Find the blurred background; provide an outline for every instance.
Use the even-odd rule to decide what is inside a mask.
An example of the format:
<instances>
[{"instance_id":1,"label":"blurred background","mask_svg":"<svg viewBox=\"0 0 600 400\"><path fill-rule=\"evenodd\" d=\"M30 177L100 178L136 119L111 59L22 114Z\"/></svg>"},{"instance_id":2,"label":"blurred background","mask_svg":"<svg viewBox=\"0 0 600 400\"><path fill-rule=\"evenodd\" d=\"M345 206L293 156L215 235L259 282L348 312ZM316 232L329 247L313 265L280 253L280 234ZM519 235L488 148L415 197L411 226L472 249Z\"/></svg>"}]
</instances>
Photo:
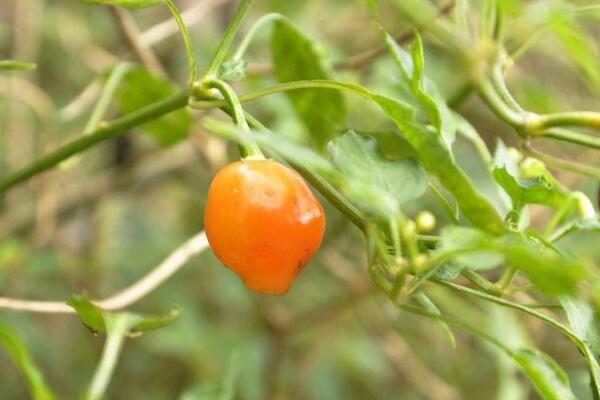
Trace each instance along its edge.
<instances>
[{"instance_id":1,"label":"blurred background","mask_svg":"<svg viewBox=\"0 0 600 400\"><path fill-rule=\"evenodd\" d=\"M237 399L536 399L530 387L511 362L480 341L458 332L455 349L437 324L397 311L369 284L363 236L334 209L325 203L328 219L325 244L286 296L269 297L253 294L208 251L193 259L184 269L133 308L157 314L179 304L183 312L179 320L167 327L127 341L107 395L108 399L211 399L211 391L228 376L235 376ZM217 170L237 157L237 147L207 135L198 122L205 112L189 111L174 128L187 138L167 146L136 130L84 152L75 166L54 169L9 192L0 204L0 295L43 300L61 300L84 290L94 298L106 297L144 275L185 240L202 229L202 217L208 184ZM122 60L130 60L183 87L187 73L186 55L176 28L165 6L129 12L70 0L3 0L0 5L0 59L13 58L37 63L36 71L0 73L0 175L15 171L63 143L80 136L109 70ZM596 1L561 2L508 0L504 2L513 50L523 47L508 75L509 86L524 107L537 112L598 108L600 89L600 11L576 12ZM336 79L357 82L382 93L398 95L398 71L383 51L371 9L377 6L379 23L396 35L409 27L395 1L327 0L255 0L241 33L266 12L281 12L321 45L334 65ZM48 380L64 400L75 398L88 384L101 353L105 337L92 334L73 316L31 315L0 310L0 320L9 323L25 339ZM587 372L575 348L540 322L432 287L431 296L450 310L513 342L534 343L557 360L568 373L576 394L587 399ZM462 96L466 76L439 41L425 35L426 69L452 104L475 126L492 151L499 138L508 145L516 143L514 133L473 96ZM236 6L234 0L177 0L191 33L199 68L206 66ZM274 131L312 147L310 135L283 94L248 103L247 108ZM258 34L248 54L248 77L234 84L239 93L275 84L270 72L269 29ZM345 97L350 114L345 126L363 132L383 132L395 129L374 107L355 97ZM496 197L492 183L470 144L457 140L454 149L457 158L483 192ZM26 399L26 386L4 352L0 352L0 399ZM599 234L577 234L562 245L593 263L600 262ZM560 144L540 142L543 149L557 156L599 165L599 154ZM572 174L558 173L557 178L569 187L583 191L596 201L597 183ZM429 209L442 227L448 220L430 193L409 207L408 215ZM440 18L452 18L452 3L439 0ZM548 216L536 209L529 215L535 227ZM124 106L112 104L107 119L119 116Z\"/></svg>"}]
</instances>

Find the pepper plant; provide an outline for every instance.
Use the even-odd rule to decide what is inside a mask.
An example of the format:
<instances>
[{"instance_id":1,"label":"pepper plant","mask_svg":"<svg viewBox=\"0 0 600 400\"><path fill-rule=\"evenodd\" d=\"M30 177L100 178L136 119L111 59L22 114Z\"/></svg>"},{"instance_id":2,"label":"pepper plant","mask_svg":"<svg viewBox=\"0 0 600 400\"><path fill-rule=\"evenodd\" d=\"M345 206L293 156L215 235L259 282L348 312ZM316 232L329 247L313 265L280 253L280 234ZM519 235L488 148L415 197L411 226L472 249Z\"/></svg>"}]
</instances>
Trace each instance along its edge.
<instances>
[{"instance_id":1,"label":"pepper plant","mask_svg":"<svg viewBox=\"0 0 600 400\"><path fill-rule=\"evenodd\" d=\"M282 14L270 13L250 22L245 17L253 1L240 0L207 67L198 69L193 40L173 0L85 0L89 7L115 7L119 10L166 6L176 22L186 51L188 78L183 88L143 66L127 62L116 64L102 78L102 90L80 136L46 153L20 169L4 172L0 178L0 193L8 195L11 190L53 169L59 174L80 167L85 151L138 127L166 147L185 141L191 125L197 123L213 136L238 144L241 159L271 158L296 170L323 198L327 210L338 213L362 235L366 265L363 272L399 315L411 314L427 320L456 346L455 332L463 331L505 355L526 377L541 399L600 398L600 367L597 360L597 314L600 309L600 281L597 264L568 248L566 239L573 235L598 235L600 223L593 199L561 180L565 171L597 184L599 179L600 111L533 112L519 102L507 85L507 76L531 48L548 21L521 20L525 14L539 12L542 4L524 5L515 0L455 1L440 7L427 0L372 1L355 4L367 12L380 46L342 65L332 65L321 46L302 30L302 26ZM0 298L2 312L76 314L90 331L107 337L101 358L83 398L103 399L124 343L148 330L171 329L183 309L155 315L132 312L129 307L154 291L195 255L209 248L203 231L188 240L148 274L119 293L99 301L77 292L66 301L47 301ZM509 309L569 341L586 367L587 388L576 393L563 366L534 345L508 339L469 317L458 302L477 302L490 310ZM598 7L554 3L546 17L564 42L571 60L589 83L600 89L597 53L592 42L564 20L569 15L598 15ZM8 325L1 324L0 340L26 379L33 399L61 398L49 387L22 341ZM291 112L310 134L299 141L251 113L250 103L284 93ZM513 133L510 146L498 138L480 134L460 108L468 98L478 99L488 114ZM360 68L385 58L393 72L393 88L367 87L352 76L342 79L333 67ZM428 67L429 55L451 60L458 89L452 97L442 90ZM454 149L459 141L467 143L489 187L478 185ZM589 152L588 162L556 157L541 149L550 141ZM260 43L270 29L271 64L266 67L249 60L251 47ZM365 109L371 110L388 130L367 131L351 117ZM381 10L391 6L408 28L394 37ZM218 398L234 398L236 389L231 370L216 389ZM35 64L5 59L0 68L26 74ZM253 77L260 74L272 77L270 85L256 88ZM119 109L121 117L104 121L111 104ZM543 209L543 221L532 224L531 211ZM421 200L429 198L440 213L435 217ZM243 22L251 25L244 33L239 30ZM243 84L253 90L236 90Z\"/></svg>"}]
</instances>

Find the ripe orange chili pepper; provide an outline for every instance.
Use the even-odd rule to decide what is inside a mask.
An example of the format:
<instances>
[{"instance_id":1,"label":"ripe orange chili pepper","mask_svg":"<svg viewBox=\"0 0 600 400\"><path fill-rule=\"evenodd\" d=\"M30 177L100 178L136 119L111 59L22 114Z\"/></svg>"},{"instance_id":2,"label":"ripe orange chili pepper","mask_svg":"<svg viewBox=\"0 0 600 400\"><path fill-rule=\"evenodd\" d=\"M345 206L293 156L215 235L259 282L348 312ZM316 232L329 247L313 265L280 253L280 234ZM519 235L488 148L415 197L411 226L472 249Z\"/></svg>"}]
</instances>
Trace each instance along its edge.
<instances>
[{"instance_id":1,"label":"ripe orange chili pepper","mask_svg":"<svg viewBox=\"0 0 600 400\"><path fill-rule=\"evenodd\" d=\"M295 278L319 248L325 229L325 216L322 206L303 179L297 172L273 160L244 160L230 164L218 172L210 185L204 219L205 229L210 245L218 259L229 268L239 275L247 287L257 292L267 294L283 294L290 288Z\"/></svg>"}]
</instances>

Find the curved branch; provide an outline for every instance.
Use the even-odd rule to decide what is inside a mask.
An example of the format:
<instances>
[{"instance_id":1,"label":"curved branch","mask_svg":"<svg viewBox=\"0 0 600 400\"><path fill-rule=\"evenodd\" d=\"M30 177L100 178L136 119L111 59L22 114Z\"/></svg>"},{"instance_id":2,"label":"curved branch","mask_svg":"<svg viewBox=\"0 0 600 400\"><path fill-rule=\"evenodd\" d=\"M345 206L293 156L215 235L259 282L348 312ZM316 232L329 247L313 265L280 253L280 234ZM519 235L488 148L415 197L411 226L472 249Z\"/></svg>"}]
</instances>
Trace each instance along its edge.
<instances>
[{"instance_id":1,"label":"curved branch","mask_svg":"<svg viewBox=\"0 0 600 400\"><path fill-rule=\"evenodd\" d=\"M242 94L237 97L240 102L248 102L270 95L288 91L314 88L344 90L371 100L371 94L361 87L355 84L332 80L314 79L316 80L304 80L278 84L270 87ZM208 109L224 107L228 105L226 100L192 100L189 105L195 109Z\"/></svg>"},{"instance_id":2,"label":"curved branch","mask_svg":"<svg viewBox=\"0 0 600 400\"><path fill-rule=\"evenodd\" d=\"M104 310L111 311L122 309L138 301L150 293L163 283L179 270L194 256L200 253L208 247L208 243L205 232L203 231L191 238L173 252L161 263L150 272L135 283L111 296L105 299L93 301L95 305ZM15 311L21 311L41 313L70 314L74 314L75 310L69 306L65 302L53 301L33 301L18 299L0 297L0 309L9 309Z\"/></svg>"}]
</instances>

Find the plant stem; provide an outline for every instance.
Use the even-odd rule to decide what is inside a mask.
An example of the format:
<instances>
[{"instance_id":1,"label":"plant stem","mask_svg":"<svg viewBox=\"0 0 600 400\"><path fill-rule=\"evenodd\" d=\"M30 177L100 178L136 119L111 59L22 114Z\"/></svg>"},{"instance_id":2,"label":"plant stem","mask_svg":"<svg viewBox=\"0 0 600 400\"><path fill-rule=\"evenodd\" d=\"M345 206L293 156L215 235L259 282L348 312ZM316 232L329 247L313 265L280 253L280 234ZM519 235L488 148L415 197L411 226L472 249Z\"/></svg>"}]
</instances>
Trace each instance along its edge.
<instances>
[{"instance_id":1,"label":"plant stem","mask_svg":"<svg viewBox=\"0 0 600 400\"><path fill-rule=\"evenodd\" d=\"M248 10L252 0L241 0L240 3L232 20L228 26L220 43L204 75L206 79L214 78L218 77L218 71L228 51L239 28L244 17Z\"/></svg>"},{"instance_id":2,"label":"plant stem","mask_svg":"<svg viewBox=\"0 0 600 400\"><path fill-rule=\"evenodd\" d=\"M592 379L592 390L596 393L600 393L600 376L598 373L598 364L594 354L591 350L589 346L585 341L578 337L576 333L566 326L545 314L521 304L515 303L505 299L475 290L453 283L445 281L435 280L433 282L447 287L462 293L477 297L505 307L511 308L530 315L539 319L556 329L573 343L583 355L589 368Z\"/></svg>"},{"instance_id":3,"label":"plant stem","mask_svg":"<svg viewBox=\"0 0 600 400\"><path fill-rule=\"evenodd\" d=\"M488 81L483 81L477 85L477 88L481 97L497 116L505 122L514 127L518 130L522 130L525 126L525 119L522 113L517 111L510 107L504 102L503 97L498 94L495 87Z\"/></svg>"},{"instance_id":4,"label":"plant stem","mask_svg":"<svg viewBox=\"0 0 600 400\"><path fill-rule=\"evenodd\" d=\"M500 278L495 285L498 289L501 295L505 293L505 292L509 287L513 281L517 273L517 269L513 267L507 267Z\"/></svg>"},{"instance_id":5,"label":"plant stem","mask_svg":"<svg viewBox=\"0 0 600 400\"><path fill-rule=\"evenodd\" d=\"M527 153L537 158L552 168L559 169L588 176L600 180L600 169L592 166L571 161L557 158L546 154L527 145L525 147Z\"/></svg>"},{"instance_id":6,"label":"plant stem","mask_svg":"<svg viewBox=\"0 0 600 400\"><path fill-rule=\"evenodd\" d=\"M83 135L89 135L95 130L104 117L108 109L110 102L120 83L132 66L129 62L124 62L117 65L111 72L109 76L99 99L87 123L84 128Z\"/></svg>"},{"instance_id":7,"label":"plant stem","mask_svg":"<svg viewBox=\"0 0 600 400\"><path fill-rule=\"evenodd\" d=\"M591 148L600 149L600 138L592 137L588 135L568 130L566 129L554 128L546 131L535 137L544 138L551 138L559 140L577 144Z\"/></svg>"},{"instance_id":8,"label":"plant stem","mask_svg":"<svg viewBox=\"0 0 600 400\"><path fill-rule=\"evenodd\" d=\"M582 342L573 331L571 331L568 327L557 321L547 315L535 310L531 309L526 306L512 302L503 298L492 295L450 282L438 280L434 280L433 282L440 285L445 286L454 290L489 301L502 306L515 309L535 317L545 322L558 330L570 340L579 346Z\"/></svg>"},{"instance_id":9,"label":"plant stem","mask_svg":"<svg viewBox=\"0 0 600 400\"><path fill-rule=\"evenodd\" d=\"M465 269L461 272L464 277L484 291L492 295L497 296L500 294L497 285L487 279L474 271L469 269Z\"/></svg>"},{"instance_id":10,"label":"plant stem","mask_svg":"<svg viewBox=\"0 0 600 400\"><path fill-rule=\"evenodd\" d=\"M287 91L304 89L309 88L318 88L344 90L348 91L368 99L372 97L371 93L359 86L354 84L331 80L304 80L278 84L271 87L239 95L238 98L240 102L248 102L270 95ZM205 109L218 108L227 105L226 100L201 100L191 102L190 107L197 109Z\"/></svg>"},{"instance_id":11,"label":"plant stem","mask_svg":"<svg viewBox=\"0 0 600 400\"><path fill-rule=\"evenodd\" d=\"M569 328L545 314L521 304L516 303L499 297L494 296L453 283L449 282L436 280L434 283L450 288L459 292L480 298L502 306L514 309L530 315L537 318L556 329L574 344L583 356L588 366L592 380L592 390L595 395L600 394L600 375L598 372L598 363L593 352L588 344Z\"/></svg>"},{"instance_id":12,"label":"plant stem","mask_svg":"<svg viewBox=\"0 0 600 400\"><path fill-rule=\"evenodd\" d=\"M196 63L195 59L192 45L190 35L186 25L183 20L179 11L176 6L172 0L166 0L166 5L174 18L179 29L183 40L187 55L189 72L188 82L188 86L191 86L195 80L196 76Z\"/></svg>"},{"instance_id":13,"label":"plant stem","mask_svg":"<svg viewBox=\"0 0 600 400\"><path fill-rule=\"evenodd\" d=\"M513 351L508 346L498 339L479 329L472 325L466 323L455 318L431 312L422 308L400 303L395 302L396 307L404 311L438 321L442 321L446 323L483 339L493 344L508 354L513 354Z\"/></svg>"},{"instance_id":14,"label":"plant stem","mask_svg":"<svg viewBox=\"0 0 600 400\"><path fill-rule=\"evenodd\" d=\"M231 59L233 61L238 61L242 59L257 32L265 26L271 23L284 18L281 14L277 13L270 13L261 17L250 29L244 37L234 53Z\"/></svg>"},{"instance_id":15,"label":"plant stem","mask_svg":"<svg viewBox=\"0 0 600 400\"><path fill-rule=\"evenodd\" d=\"M524 110L518 103L514 98L508 89L505 82L503 73L502 64L499 62L492 66L492 83L498 94L505 104L514 111L518 113L524 113Z\"/></svg>"},{"instance_id":16,"label":"plant stem","mask_svg":"<svg viewBox=\"0 0 600 400\"><path fill-rule=\"evenodd\" d=\"M547 129L554 127L567 126L574 126L585 127L600 130L600 113L587 111L571 111L569 112L563 112L551 114L540 115L539 122L540 128Z\"/></svg>"},{"instance_id":17,"label":"plant stem","mask_svg":"<svg viewBox=\"0 0 600 400\"><path fill-rule=\"evenodd\" d=\"M111 122L105 126L96 130L88 135L79 138L42 157L24 168L0 179L0 194L37 174L53 167L62 161L99 143L120 135L125 133L132 128L157 118L172 111L186 106L188 102L188 98L192 93L192 89L185 89L175 94L155 103L149 105Z\"/></svg>"},{"instance_id":18,"label":"plant stem","mask_svg":"<svg viewBox=\"0 0 600 400\"><path fill-rule=\"evenodd\" d=\"M474 83L478 90L481 97L495 114L501 119L515 128L520 135L536 137L544 136L571 142L585 146L600 149L600 139L591 138L585 135L561 129L551 129L554 128L568 126L582 127L600 130L600 113L588 111L572 111L540 115L525 111L514 98L506 86L500 62L496 62L491 68L491 80L481 79L476 79Z\"/></svg>"},{"instance_id":19,"label":"plant stem","mask_svg":"<svg viewBox=\"0 0 600 400\"><path fill-rule=\"evenodd\" d=\"M153 291L183 267L193 257L209 247L205 232L202 231L189 239L167 256L164 260L148 273L137 281L107 298L93 301L96 306L106 311L112 311L122 309L140 300ZM75 310L63 301L34 301L10 298L0 297L0 309L41 313L68 314L75 314Z\"/></svg>"},{"instance_id":20,"label":"plant stem","mask_svg":"<svg viewBox=\"0 0 600 400\"><path fill-rule=\"evenodd\" d=\"M107 322L109 325L108 330L108 334L100 363L97 368L92 381L85 397L86 400L98 400L102 399L109 383L118 360L124 339L127 332L131 326L134 320L132 315L124 313L115 315L110 317Z\"/></svg>"},{"instance_id":21,"label":"plant stem","mask_svg":"<svg viewBox=\"0 0 600 400\"><path fill-rule=\"evenodd\" d=\"M448 107L455 110L465 103L470 97L473 92L473 86L470 82L461 85L447 100Z\"/></svg>"},{"instance_id":22,"label":"plant stem","mask_svg":"<svg viewBox=\"0 0 600 400\"><path fill-rule=\"evenodd\" d=\"M217 79L210 79L204 82L209 87L218 89L225 99L229 108L231 117L238 128L249 133L250 128L247 122L241 103L232 87L224 81ZM249 158L256 159L264 159L262 152L257 144L249 140L240 143L240 152L243 159Z\"/></svg>"},{"instance_id":23,"label":"plant stem","mask_svg":"<svg viewBox=\"0 0 600 400\"><path fill-rule=\"evenodd\" d=\"M222 80L216 79L209 79L204 82L208 87L218 89L225 99L226 104L230 109L232 118L237 127L245 131L249 131L250 129L246 120L240 101L232 87Z\"/></svg>"},{"instance_id":24,"label":"plant stem","mask_svg":"<svg viewBox=\"0 0 600 400\"><path fill-rule=\"evenodd\" d=\"M101 95L86 124L83 131L83 135L90 135L98 126L105 116L113 96L122 80L132 66L129 62L124 62L117 65L111 72L102 91ZM77 164L79 158L73 157L62 162L61 166L66 169L71 168Z\"/></svg>"}]
</instances>

